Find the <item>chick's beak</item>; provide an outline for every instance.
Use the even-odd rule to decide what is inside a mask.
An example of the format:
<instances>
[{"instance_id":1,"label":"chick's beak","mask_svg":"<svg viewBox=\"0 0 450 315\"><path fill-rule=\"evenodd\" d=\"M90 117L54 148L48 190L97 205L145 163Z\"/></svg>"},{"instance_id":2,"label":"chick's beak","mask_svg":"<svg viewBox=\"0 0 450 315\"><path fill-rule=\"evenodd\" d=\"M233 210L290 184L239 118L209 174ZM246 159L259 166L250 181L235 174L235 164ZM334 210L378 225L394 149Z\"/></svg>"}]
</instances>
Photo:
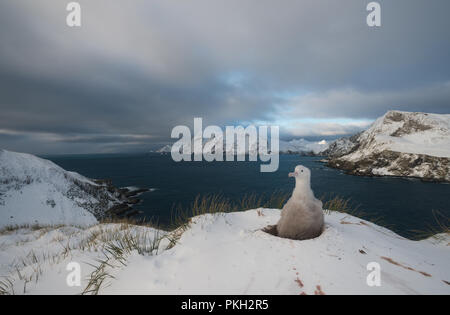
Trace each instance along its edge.
<instances>
[{"instance_id":1,"label":"chick's beak","mask_svg":"<svg viewBox=\"0 0 450 315\"><path fill-rule=\"evenodd\" d=\"M289 173L288 177L295 177L299 174L296 172L292 172L294 173Z\"/></svg>"}]
</instances>

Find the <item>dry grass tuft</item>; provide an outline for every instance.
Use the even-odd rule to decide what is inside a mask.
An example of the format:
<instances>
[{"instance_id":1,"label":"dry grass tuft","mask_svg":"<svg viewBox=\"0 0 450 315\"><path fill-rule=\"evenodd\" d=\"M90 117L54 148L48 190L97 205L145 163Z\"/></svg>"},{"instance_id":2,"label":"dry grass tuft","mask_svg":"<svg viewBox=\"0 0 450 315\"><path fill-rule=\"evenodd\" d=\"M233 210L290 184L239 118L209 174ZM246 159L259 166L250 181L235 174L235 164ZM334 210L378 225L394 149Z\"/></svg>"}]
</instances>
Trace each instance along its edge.
<instances>
[{"instance_id":1,"label":"dry grass tuft","mask_svg":"<svg viewBox=\"0 0 450 315\"><path fill-rule=\"evenodd\" d=\"M128 223L123 222L116 229L102 232L95 235L95 240L90 241L104 243L102 246L102 251L104 258L97 261L99 264L96 266L92 265L95 269L89 277L87 286L82 293L84 295L97 295L102 287L107 285L107 279L114 279L114 276L111 274L114 269L126 266L128 257L131 253L136 252L140 255L155 255L159 253L160 243L166 236L161 234L161 231L157 229L154 230L152 235L144 229L127 229Z\"/></svg>"},{"instance_id":2,"label":"dry grass tuft","mask_svg":"<svg viewBox=\"0 0 450 315\"><path fill-rule=\"evenodd\" d=\"M166 236L170 243L167 249L169 249L176 245L181 236L190 226L193 217L208 214L219 215L232 212L246 211L252 209L264 208L281 209L290 197L290 193L276 192L268 196L266 195L247 194L238 202L219 194L215 194L202 196L197 196L191 206L186 209L179 205L173 208L171 212L171 224L169 229L173 231Z\"/></svg>"},{"instance_id":3,"label":"dry grass tuft","mask_svg":"<svg viewBox=\"0 0 450 315\"><path fill-rule=\"evenodd\" d=\"M222 214L226 213L244 211L252 209L264 208L281 209L286 202L290 198L290 193L275 192L269 196L265 195L247 194L239 201L235 201L222 195L214 194L215 195L197 196L196 198L190 207L186 209L181 206L174 207L172 211L171 229L186 229L189 225L192 217L208 214Z\"/></svg>"},{"instance_id":4,"label":"dry grass tuft","mask_svg":"<svg viewBox=\"0 0 450 315\"><path fill-rule=\"evenodd\" d=\"M5 277L3 277L3 280L0 280L0 295L15 295L13 282L14 281L9 278Z\"/></svg>"},{"instance_id":5,"label":"dry grass tuft","mask_svg":"<svg viewBox=\"0 0 450 315\"><path fill-rule=\"evenodd\" d=\"M365 212L360 209L360 205L355 205L351 198L346 199L339 196L333 195L325 195L320 198L323 203L323 209L325 209L325 214L329 214L333 211L344 213L366 220L378 225L383 226L392 230L392 226L386 223L383 217L379 215L375 215Z\"/></svg>"},{"instance_id":6,"label":"dry grass tuft","mask_svg":"<svg viewBox=\"0 0 450 315\"><path fill-rule=\"evenodd\" d=\"M432 237L437 237L438 234L450 234L450 218L446 216L441 212L436 210L432 210L432 214L436 223L435 226L428 225L427 229L421 230L412 230L414 240L421 240L426 239Z\"/></svg>"},{"instance_id":7,"label":"dry grass tuft","mask_svg":"<svg viewBox=\"0 0 450 315\"><path fill-rule=\"evenodd\" d=\"M49 230L56 229L66 226L61 224L59 225L50 225L30 224L23 224L21 225L12 225L6 226L0 229L0 235L8 235L13 233L19 230L24 229L34 231Z\"/></svg>"}]
</instances>

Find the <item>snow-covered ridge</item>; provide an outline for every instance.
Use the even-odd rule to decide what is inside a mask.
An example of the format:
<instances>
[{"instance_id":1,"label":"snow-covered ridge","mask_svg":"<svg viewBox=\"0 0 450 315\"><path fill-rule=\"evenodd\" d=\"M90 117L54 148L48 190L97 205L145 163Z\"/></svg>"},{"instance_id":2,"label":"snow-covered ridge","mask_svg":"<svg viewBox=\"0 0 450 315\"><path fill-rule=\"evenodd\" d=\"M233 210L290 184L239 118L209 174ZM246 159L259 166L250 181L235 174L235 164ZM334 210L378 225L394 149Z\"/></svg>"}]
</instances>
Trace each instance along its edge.
<instances>
[{"instance_id":1,"label":"snow-covered ridge","mask_svg":"<svg viewBox=\"0 0 450 315\"><path fill-rule=\"evenodd\" d=\"M319 142L310 141L303 139L296 139L289 141L280 141L280 153L308 153L312 152L313 154L317 154L327 149L329 144L326 140L318 141Z\"/></svg>"},{"instance_id":2,"label":"snow-covered ridge","mask_svg":"<svg viewBox=\"0 0 450 315\"><path fill-rule=\"evenodd\" d=\"M99 294L225 294L229 295L250 294L308 294L450 294L449 244L450 238L448 234L442 234L423 241L412 241L405 239L386 229L344 213L332 212L325 214L325 230L319 238L305 241L297 241L279 238L261 231L265 226L276 224L280 218L280 210L258 209L244 212L200 216L193 219L189 227L178 237L175 244L168 246L173 236L164 239L166 232L157 233L153 228L104 224L86 229L66 227L37 231L25 229L0 235L0 274L10 280L15 293L22 293L25 286L27 294L79 294L87 287L89 277L99 259L105 259L104 248L109 242L120 239L121 234L147 236L140 246L148 246L158 235L164 237L157 246L158 250L142 252L135 250L127 254L125 265L111 260L103 271L109 275L100 289ZM67 287L66 282L66 265L73 260L81 263L82 287ZM381 286L369 286L366 281L369 273L366 266L374 261L381 266ZM26 284L18 277L17 266L21 274L33 279ZM70 244L68 256L61 244ZM16 262L22 259L29 264L25 267ZM28 258L37 257L37 263Z\"/></svg>"},{"instance_id":3,"label":"snow-covered ridge","mask_svg":"<svg viewBox=\"0 0 450 315\"><path fill-rule=\"evenodd\" d=\"M339 157L350 153L357 145L357 140L361 133L359 133L355 135L350 137L346 137L340 138L336 140L329 144L328 148L325 150L320 152L319 155L331 157Z\"/></svg>"},{"instance_id":4,"label":"snow-covered ridge","mask_svg":"<svg viewBox=\"0 0 450 315\"><path fill-rule=\"evenodd\" d=\"M18 153L0 150L0 227L12 225L37 224L68 224L85 226L96 223L98 219L103 217L108 209L121 202L116 194L108 190L107 186L100 185L77 173L66 171L52 162L29 154Z\"/></svg>"},{"instance_id":5,"label":"snow-covered ridge","mask_svg":"<svg viewBox=\"0 0 450 315\"><path fill-rule=\"evenodd\" d=\"M279 140L279 153L310 153L317 154L327 149L330 144L324 140L315 142L302 139L296 139L288 141ZM208 140L204 142L204 148L211 148L220 141L224 142L223 137L218 137L220 138ZM166 145L154 152L164 154L171 152L171 145ZM246 153L258 153L258 143L246 148ZM232 149L234 153L237 152L237 144L235 144L235 148ZM230 152L225 150L224 154Z\"/></svg>"},{"instance_id":6,"label":"snow-covered ridge","mask_svg":"<svg viewBox=\"0 0 450 315\"><path fill-rule=\"evenodd\" d=\"M390 111L375 121L369 129L361 134L358 139L359 145L358 151L348 159L356 158L360 155L366 155L387 150L395 152L429 155L429 156L450 158L450 115L443 115L423 113L418 113L395 111Z\"/></svg>"},{"instance_id":7,"label":"snow-covered ridge","mask_svg":"<svg viewBox=\"0 0 450 315\"><path fill-rule=\"evenodd\" d=\"M369 129L349 139L341 139L331 144L329 150L325 152L331 159L329 163L330 166L343 169L355 175L397 176L416 177L431 180L450 181L450 115L393 111L389 111L373 123Z\"/></svg>"}]
</instances>

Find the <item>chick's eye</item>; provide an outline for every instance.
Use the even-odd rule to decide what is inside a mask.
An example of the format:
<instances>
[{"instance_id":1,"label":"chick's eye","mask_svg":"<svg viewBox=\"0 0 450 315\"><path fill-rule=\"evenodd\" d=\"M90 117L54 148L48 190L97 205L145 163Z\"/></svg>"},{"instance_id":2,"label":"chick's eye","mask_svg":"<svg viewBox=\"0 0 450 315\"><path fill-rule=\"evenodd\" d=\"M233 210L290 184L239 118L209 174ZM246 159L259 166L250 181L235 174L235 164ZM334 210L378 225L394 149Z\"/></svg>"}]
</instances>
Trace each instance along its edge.
<instances>
[{"instance_id":1,"label":"chick's eye","mask_svg":"<svg viewBox=\"0 0 450 315\"><path fill-rule=\"evenodd\" d=\"M303 173L303 170L300 171Z\"/></svg>"}]
</instances>

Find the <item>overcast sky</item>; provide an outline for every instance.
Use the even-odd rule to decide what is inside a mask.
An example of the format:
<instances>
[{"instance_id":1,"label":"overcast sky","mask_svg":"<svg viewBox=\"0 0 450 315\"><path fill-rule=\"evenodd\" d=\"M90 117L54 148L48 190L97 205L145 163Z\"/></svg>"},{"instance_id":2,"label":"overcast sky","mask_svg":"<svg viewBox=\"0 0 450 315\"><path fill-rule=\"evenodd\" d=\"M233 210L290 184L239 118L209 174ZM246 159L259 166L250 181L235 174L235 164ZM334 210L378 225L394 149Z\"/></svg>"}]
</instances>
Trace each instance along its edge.
<instances>
[{"instance_id":1,"label":"overcast sky","mask_svg":"<svg viewBox=\"0 0 450 315\"><path fill-rule=\"evenodd\" d=\"M398 0L380 1L382 8L382 28L367 27L366 21L368 0L138 0L122 1L100 0L78 1L82 8L82 27L73 29L66 25L66 6L69 1L43 0L1 0L0 8L0 148L40 154L146 151L169 142L172 128L177 125L191 125L194 117L204 117L205 124L230 125L254 123L279 124L284 138L330 139L357 132L390 109L443 113L450 113L450 0Z\"/></svg>"}]
</instances>

